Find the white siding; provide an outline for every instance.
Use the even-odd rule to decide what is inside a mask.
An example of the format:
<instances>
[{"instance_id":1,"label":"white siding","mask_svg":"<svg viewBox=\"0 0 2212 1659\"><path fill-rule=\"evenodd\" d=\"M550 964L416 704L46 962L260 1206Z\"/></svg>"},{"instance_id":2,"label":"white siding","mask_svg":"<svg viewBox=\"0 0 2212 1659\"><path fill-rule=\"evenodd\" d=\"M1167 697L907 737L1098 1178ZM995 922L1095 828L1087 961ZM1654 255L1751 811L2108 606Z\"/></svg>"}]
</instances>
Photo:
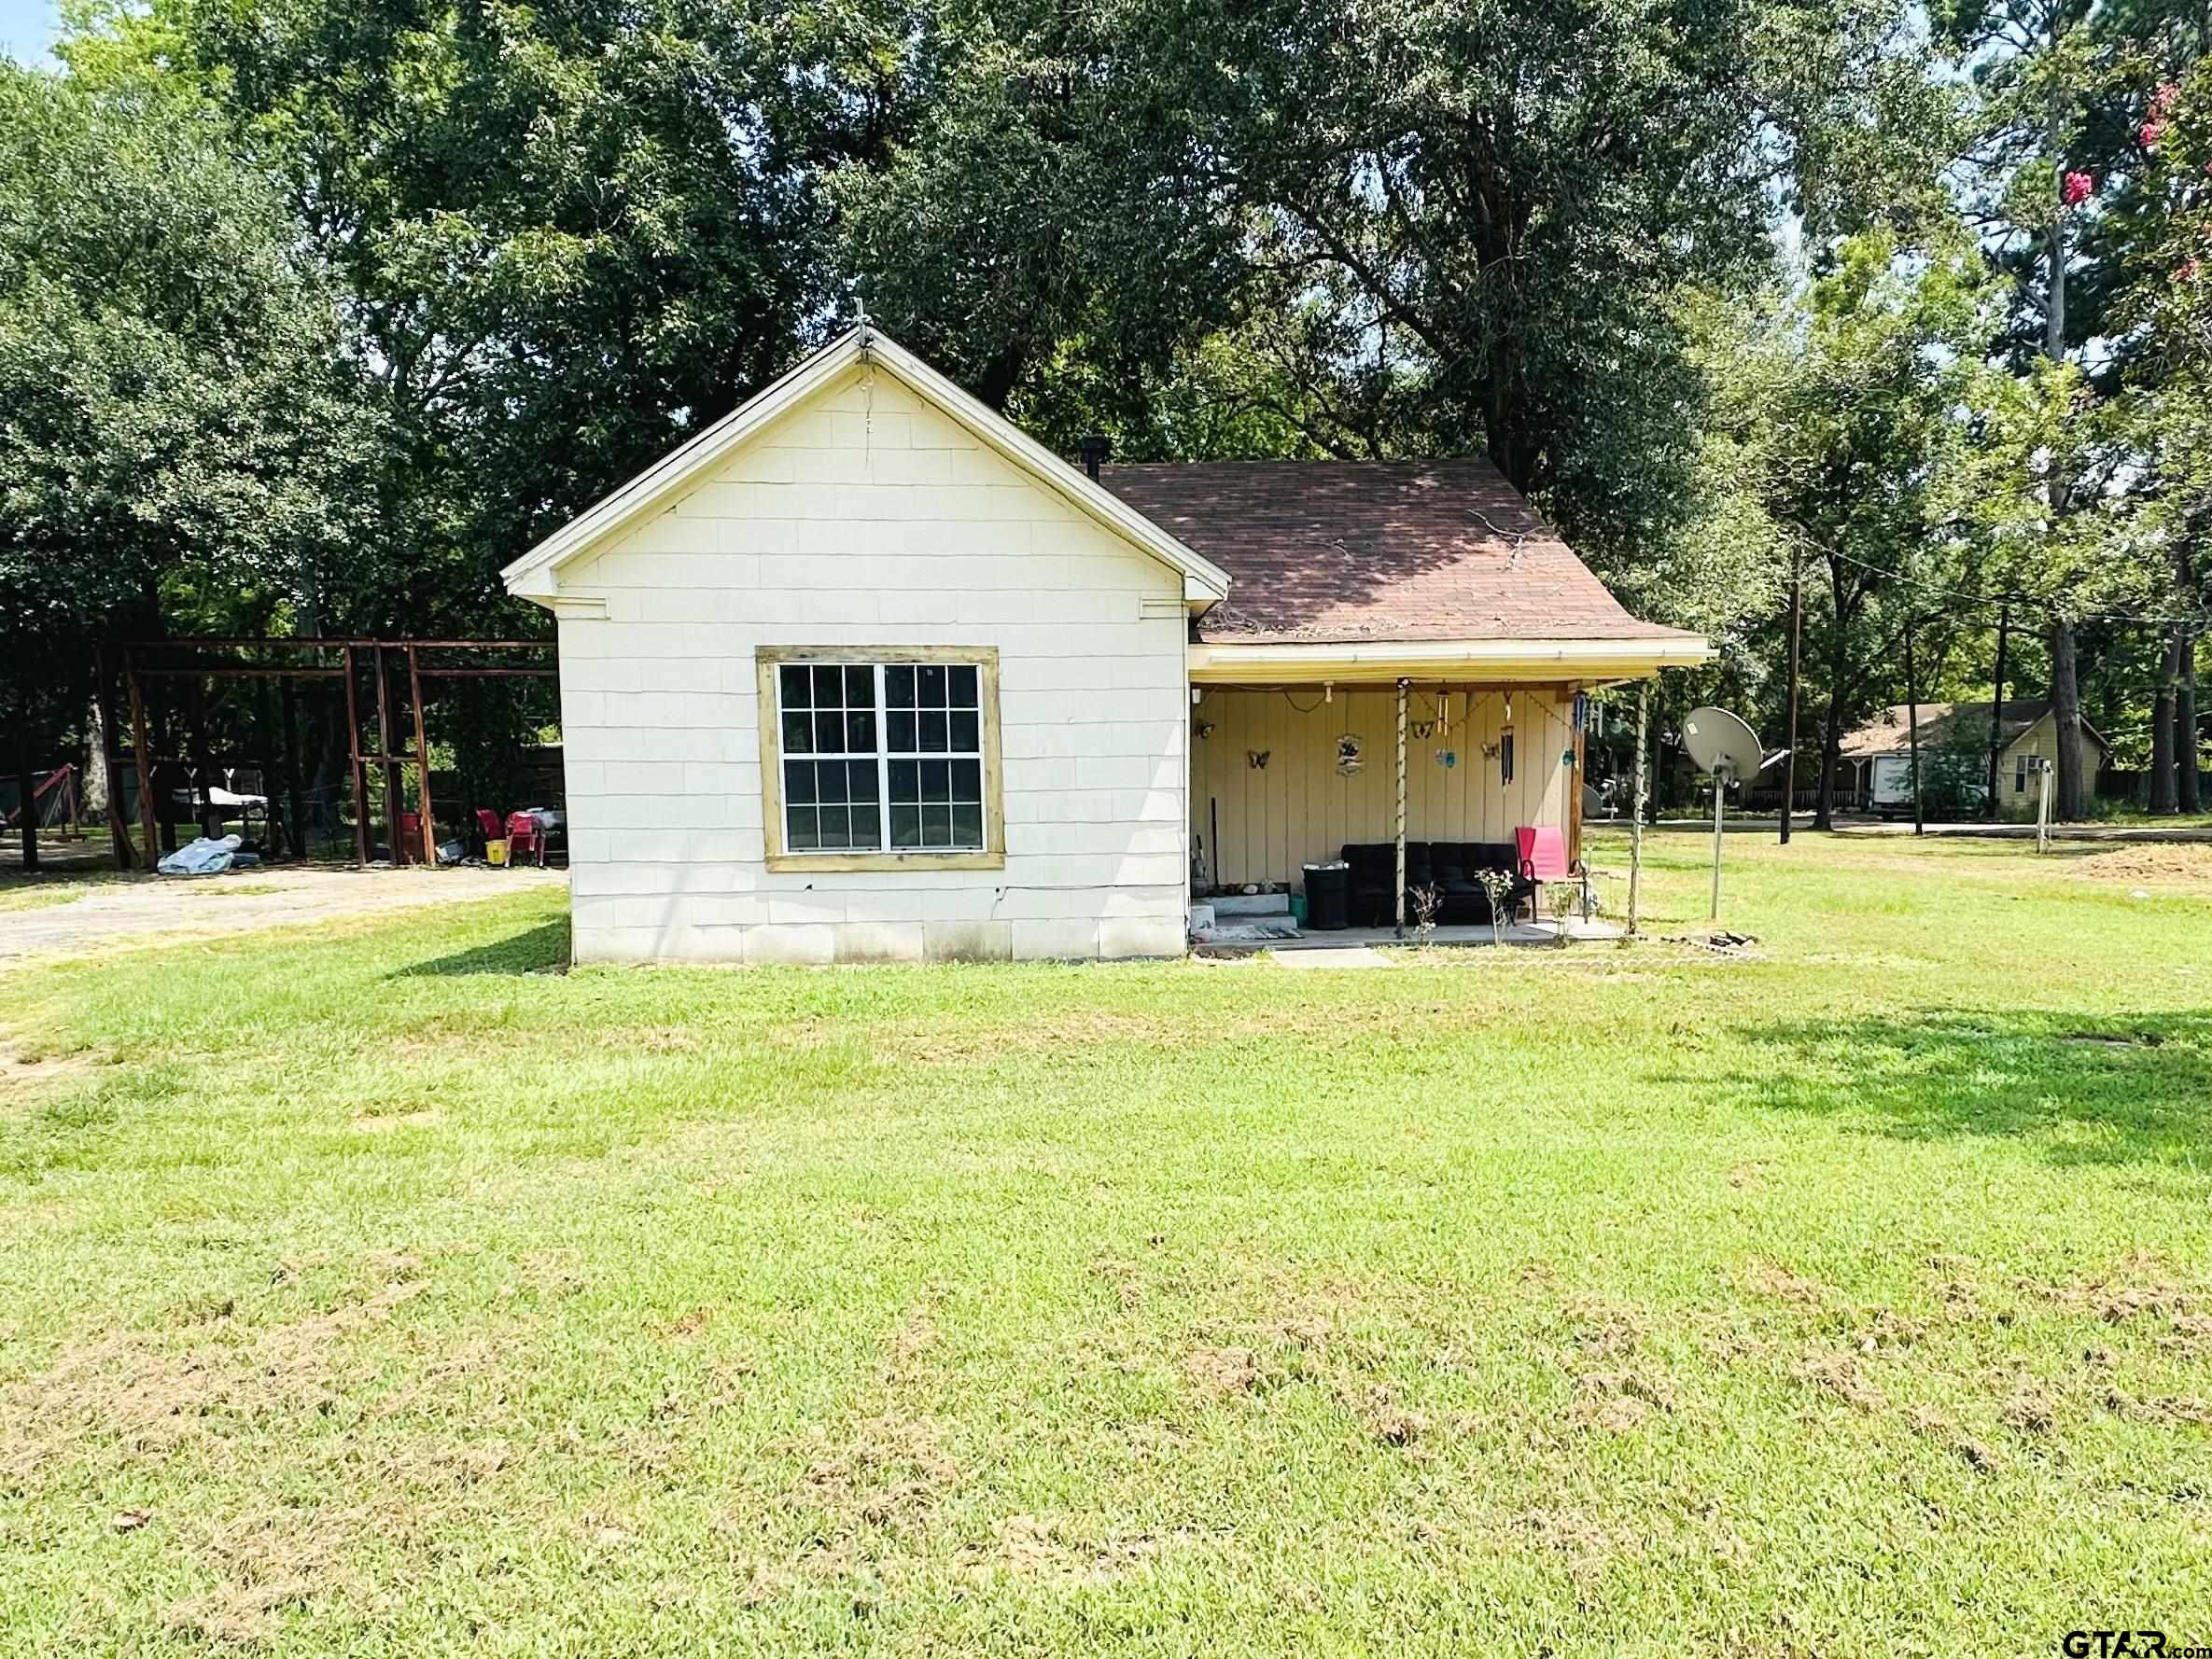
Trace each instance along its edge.
<instances>
[{"instance_id":1,"label":"white siding","mask_svg":"<svg viewBox=\"0 0 2212 1659\"><path fill-rule=\"evenodd\" d=\"M1067 507L889 378L861 367L765 431L670 509L563 573L563 592L605 597L607 617L559 622L577 960L803 961L1169 955L1184 946L1186 730L1182 577ZM766 870L754 649L763 646L992 646L998 648L1006 851L1003 870L781 872Z\"/></svg>"}]
</instances>

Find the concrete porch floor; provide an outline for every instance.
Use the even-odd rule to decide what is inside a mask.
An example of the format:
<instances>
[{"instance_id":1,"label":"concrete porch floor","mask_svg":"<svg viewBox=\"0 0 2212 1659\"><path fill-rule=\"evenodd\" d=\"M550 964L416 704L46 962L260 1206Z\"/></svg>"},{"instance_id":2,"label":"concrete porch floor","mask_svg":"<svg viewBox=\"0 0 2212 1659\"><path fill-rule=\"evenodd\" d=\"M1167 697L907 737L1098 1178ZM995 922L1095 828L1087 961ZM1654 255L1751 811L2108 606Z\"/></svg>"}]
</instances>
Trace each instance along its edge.
<instances>
[{"instance_id":1,"label":"concrete porch floor","mask_svg":"<svg viewBox=\"0 0 2212 1659\"><path fill-rule=\"evenodd\" d=\"M1378 946L1412 945L1418 942L1410 925L1402 940L1389 927L1358 927L1328 931L1305 930L1296 938L1259 941L1198 941L1192 946L1195 954L1205 955L1250 955L1262 951L1281 953L1360 949ZM1490 925L1438 925L1428 943L1439 947L1488 946L1497 942L1512 945L1556 944L1561 923L1548 919L1510 924L1501 929L1502 939L1494 941ZM1563 924L1570 942L1617 941L1625 936L1625 928L1617 923L1571 917Z\"/></svg>"}]
</instances>

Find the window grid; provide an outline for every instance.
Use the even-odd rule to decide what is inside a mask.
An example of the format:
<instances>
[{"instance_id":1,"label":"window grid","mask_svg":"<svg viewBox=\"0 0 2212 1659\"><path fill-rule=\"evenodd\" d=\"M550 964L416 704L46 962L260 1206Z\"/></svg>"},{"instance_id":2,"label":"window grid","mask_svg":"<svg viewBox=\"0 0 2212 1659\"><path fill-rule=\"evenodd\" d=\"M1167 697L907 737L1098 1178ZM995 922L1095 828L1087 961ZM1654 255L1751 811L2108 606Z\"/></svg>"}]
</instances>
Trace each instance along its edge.
<instances>
[{"instance_id":1,"label":"window grid","mask_svg":"<svg viewBox=\"0 0 2212 1659\"><path fill-rule=\"evenodd\" d=\"M777 674L785 849L796 853L979 853L986 850L982 681L978 665L893 661L781 663ZM860 840L863 810L873 807L873 838ZM872 789L858 788L866 767Z\"/></svg>"}]
</instances>

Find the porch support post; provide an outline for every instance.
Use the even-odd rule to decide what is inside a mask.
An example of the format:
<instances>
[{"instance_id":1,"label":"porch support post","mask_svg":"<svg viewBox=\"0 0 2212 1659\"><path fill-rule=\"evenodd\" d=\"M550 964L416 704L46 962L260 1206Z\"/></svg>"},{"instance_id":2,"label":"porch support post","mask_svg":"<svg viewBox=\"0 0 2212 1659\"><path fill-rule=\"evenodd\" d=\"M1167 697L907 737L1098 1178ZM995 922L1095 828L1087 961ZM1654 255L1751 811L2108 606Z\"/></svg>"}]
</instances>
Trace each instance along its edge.
<instances>
[{"instance_id":1,"label":"porch support post","mask_svg":"<svg viewBox=\"0 0 2212 1659\"><path fill-rule=\"evenodd\" d=\"M1407 754L1408 679L1401 677L1396 683L1395 759L1395 827L1394 936L1403 938L1407 903L1407 856L1406 852L1407 803Z\"/></svg>"},{"instance_id":2,"label":"porch support post","mask_svg":"<svg viewBox=\"0 0 2212 1659\"><path fill-rule=\"evenodd\" d=\"M1629 881L1627 931L1631 938L1638 934L1641 860L1647 786L1646 755L1649 681L1639 683L1636 711L1636 741L1631 834L1631 864Z\"/></svg>"}]
</instances>

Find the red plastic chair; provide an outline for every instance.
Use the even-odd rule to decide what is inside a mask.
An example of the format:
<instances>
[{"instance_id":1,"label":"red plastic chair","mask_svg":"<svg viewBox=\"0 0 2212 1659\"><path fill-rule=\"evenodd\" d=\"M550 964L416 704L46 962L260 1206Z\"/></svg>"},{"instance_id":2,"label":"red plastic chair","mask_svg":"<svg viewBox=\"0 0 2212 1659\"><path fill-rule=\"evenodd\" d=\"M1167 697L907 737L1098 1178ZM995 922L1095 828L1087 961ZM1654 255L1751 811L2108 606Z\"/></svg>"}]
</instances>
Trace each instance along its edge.
<instances>
[{"instance_id":1,"label":"red plastic chair","mask_svg":"<svg viewBox=\"0 0 2212 1659\"><path fill-rule=\"evenodd\" d=\"M539 867L543 868L546 848L544 830L536 818L527 813L516 812L509 815L506 825L510 865L517 864L524 854L531 854Z\"/></svg>"},{"instance_id":2,"label":"red plastic chair","mask_svg":"<svg viewBox=\"0 0 2212 1659\"><path fill-rule=\"evenodd\" d=\"M504 827L498 814L492 809L477 808L474 813L482 836L487 841L500 838L504 832Z\"/></svg>"},{"instance_id":3,"label":"red plastic chair","mask_svg":"<svg viewBox=\"0 0 2212 1659\"><path fill-rule=\"evenodd\" d=\"M1566 855L1563 831L1557 826L1518 827L1516 836L1519 875L1536 884L1537 894L1531 897L1532 920L1537 898L1546 885L1572 884L1580 888L1584 919L1588 921L1589 909L1587 873L1581 866L1570 863Z\"/></svg>"}]
</instances>

